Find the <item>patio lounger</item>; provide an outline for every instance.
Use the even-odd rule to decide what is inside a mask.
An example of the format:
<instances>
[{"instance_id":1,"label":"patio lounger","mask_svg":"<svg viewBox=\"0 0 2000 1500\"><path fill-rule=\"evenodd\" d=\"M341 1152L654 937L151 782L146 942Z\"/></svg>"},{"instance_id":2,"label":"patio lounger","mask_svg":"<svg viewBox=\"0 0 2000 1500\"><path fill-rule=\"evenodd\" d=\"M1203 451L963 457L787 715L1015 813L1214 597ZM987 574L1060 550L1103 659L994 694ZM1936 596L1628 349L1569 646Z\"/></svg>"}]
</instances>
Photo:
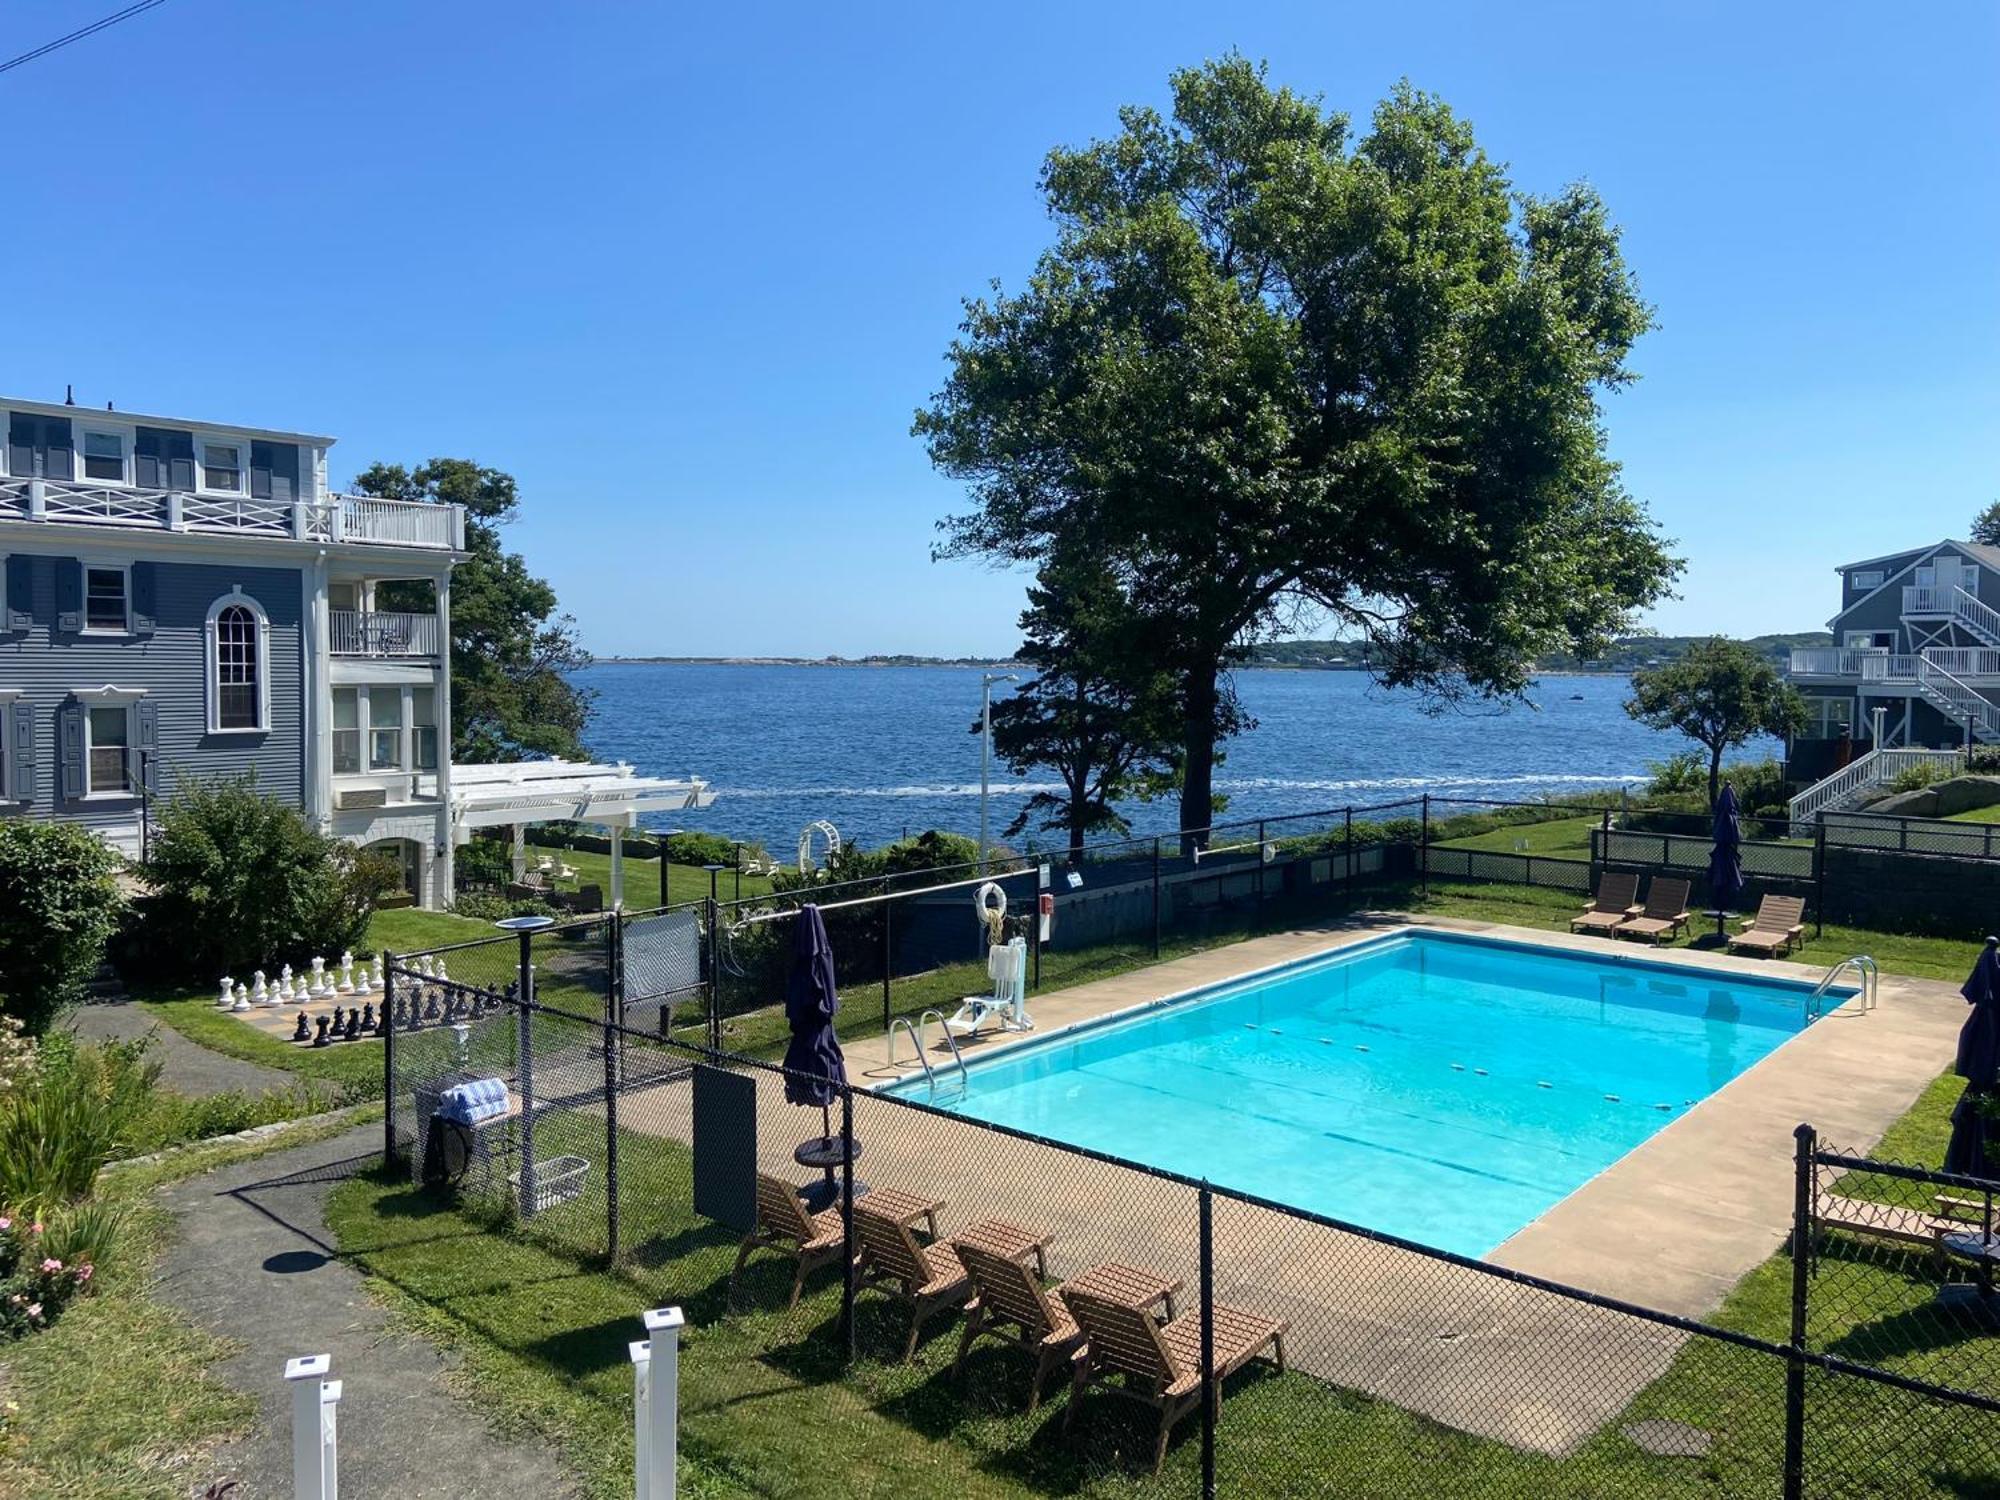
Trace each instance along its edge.
<instances>
[{"instance_id":1,"label":"patio lounger","mask_svg":"<svg viewBox=\"0 0 2000 1500\"><path fill-rule=\"evenodd\" d=\"M1690 880L1676 877L1655 877L1649 884L1646 901L1641 915L1629 918L1612 929L1614 936L1648 940L1656 944L1669 940L1688 925L1691 916L1687 908L1690 889Z\"/></svg>"},{"instance_id":2,"label":"patio lounger","mask_svg":"<svg viewBox=\"0 0 2000 1500\"><path fill-rule=\"evenodd\" d=\"M1607 872L1601 876L1595 901L1569 923L1571 932L1609 932L1628 918L1638 915L1641 909L1637 900L1639 877L1636 873Z\"/></svg>"},{"instance_id":3,"label":"patio lounger","mask_svg":"<svg viewBox=\"0 0 2000 1500\"><path fill-rule=\"evenodd\" d=\"M1739 932L1728 939L1728 952L1743 951L1767 956L1784 954L1802 941L1804 898L1768 895L1763 898L1756 914L1745 922Z\"/></svg>"},{"instance_id":4,"label":"patio lounger","mask_svg":"<svg viewBox=\"0 0 2000 1500\"><path fill-rule=\"evenodd\" d=\"M796 1263L796 1270L787 1310L797 1307L806 1275L819 1267L840 1260L844 1242L842 1217L837 1208L808 1215L793 1185L761 1173L756 1176L756 1229L742 1241L730 1282L731 1301L744 1265L755 1250L767 1248L789 1255Z\"/></svg>"},{"instance_id":5,"label":"patio lounger","mask_svg":"<svg viewBox=\"0 0 2000 1500\"><path fill-rule=\"evenodd\" d=\"M1121 1373L1128 1378L1125 1384L1106 1384L1104 1389L1158 1409L1160 1417L1152 1472L1160 1472L1173 1424L1200 1405L1203 1380L1201 1369L1201 1313L1193 1309L1163 1326L1155 1321L1150 1307L1073 1290L1058 1290L1087 1338L1083 1353L1075 1359L1072 1398L1063 1418L1067 1429L1087 1387ZM1217 1403L1222 1399L1222 1382L1271 1347L1277 1368L1284 1370L1283 1336L1289 1324L1218 1303L1214 1308L1214 1377Z\"/></svg>"},{"instance_id":6,"label":"patio lounger","mask_svg":"<svg viewBox=\"0 0 2000 1500\"><path fill-rule=\"evenodd\" d=\"M903 1356L905 1362L912 1361L923 1324L938 1311L953 1307L965 1296L972 1282L954 1247L946 1243L921 1244L908 1222L869 1209L869 1198L857 1197L853 1203L855 1229L861 1242L860 1277L862 1284L876 1287L911 1305L912 1318Z\"/></svg>"},{"instance_id":7,"label":"patio lounger","mask_svg":"<svg viewBox=\"0 0 2000 1500\"><path fill-rule=\"evenodd\" d=\"M973 1283L975 1298L967 1307L968 1316L952 1371L959 1374L971 1345L982 1334L1000 1338L1036 1356L1037 1360L1027 1411L1036 1412L1048 1373L1076 1354L1084 1335L1067 1308L1044 1288L1040 1279L1023 1259L1003 1257L974 1243L959 1241L954 1246Z\"/></svg>"}]
</instances>

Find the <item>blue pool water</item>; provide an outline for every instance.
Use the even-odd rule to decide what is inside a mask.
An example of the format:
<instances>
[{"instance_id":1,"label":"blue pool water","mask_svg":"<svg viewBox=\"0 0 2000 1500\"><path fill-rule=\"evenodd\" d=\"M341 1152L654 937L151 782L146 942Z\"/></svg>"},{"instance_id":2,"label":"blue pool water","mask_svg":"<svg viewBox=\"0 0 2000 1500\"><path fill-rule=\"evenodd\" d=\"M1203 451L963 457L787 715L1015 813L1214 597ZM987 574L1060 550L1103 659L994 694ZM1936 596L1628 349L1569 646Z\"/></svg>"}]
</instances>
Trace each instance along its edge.
<instances>
[{"instance_id":1,"label":"blue pool water","mask_svg":"<svg viewBox=\"0 0 2000 1500\"><path fill-rule=\"evenodd\" d=\"M1631 958L1604 958L1450 934L1402 933L1201 992L1122 1020L1075 1029L972 1064L963 1099L942 1090L939 1102L954 1111L1161 1167L1460 1253L1482 1255L1803 1028L1808 987Z\"/></svg>"}]
</instances>

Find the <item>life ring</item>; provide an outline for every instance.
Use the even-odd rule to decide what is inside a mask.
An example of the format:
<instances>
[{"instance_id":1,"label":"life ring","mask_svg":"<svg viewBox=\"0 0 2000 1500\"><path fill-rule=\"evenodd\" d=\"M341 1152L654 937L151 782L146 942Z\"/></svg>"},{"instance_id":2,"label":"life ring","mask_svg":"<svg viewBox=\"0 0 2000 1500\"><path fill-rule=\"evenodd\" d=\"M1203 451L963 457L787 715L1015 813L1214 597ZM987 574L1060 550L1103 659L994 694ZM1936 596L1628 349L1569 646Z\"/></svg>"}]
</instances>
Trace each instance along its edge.
<instances>
[{"instance_id":1,"label":"life ring","mask_svg":"<svg viewBox=\"0 0 2000 1500\"><path fill-rule=\"evenodd\" d=\"M997 945L1001 940L1004 919L1008 906L1006 891L995 882L988 881L979 887L975 896L975 909L989 933L991 941ZM997 906L989 903L989 897L997 899Z\"/></svg>"}]
</instances>

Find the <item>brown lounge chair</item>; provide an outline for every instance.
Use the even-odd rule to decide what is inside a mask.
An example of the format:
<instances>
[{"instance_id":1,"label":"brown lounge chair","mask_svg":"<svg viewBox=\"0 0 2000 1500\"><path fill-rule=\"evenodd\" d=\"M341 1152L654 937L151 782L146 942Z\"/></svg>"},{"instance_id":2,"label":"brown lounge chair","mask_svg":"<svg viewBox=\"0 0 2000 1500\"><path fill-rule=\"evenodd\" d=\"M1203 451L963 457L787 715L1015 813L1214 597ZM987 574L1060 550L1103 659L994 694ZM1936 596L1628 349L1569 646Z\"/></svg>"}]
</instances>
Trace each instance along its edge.
<instances>
[{"instance_id":1,"label":"brown lounge chair","mask_svg":"<svg viewBox=\"0 0 2000 1500\"><path fill-rule=\"evenodd\" d=\"M854 1224L862 1246L860 1268L862 1283L879 1288L912 1305L912 1320L903 1356L906 1363L913 1358L922 1327L935 1312L955 1306L970 1288L970 1276L953 1247L947 1243L921 1244L907 1222L869 1209L866 1197L854 1201Z\"/></svg>"},{"instance_id":2,"label":"brown lounge chair","mask_svg":"<svg viewBox=\"0 0 2000 1500\"><path fill-rule=\"evenodd\" d=\"M1088 1385L1121 1373L1128 1378L1123 1385L1105 1384L1106 1390L1157 1408L1160 1417L1152 1472L1159 1473L1173 1425L1199 1404L1201 1392L1201 1313L1195 1309L1164 1325L1156 1322L1149 1307L1058 1289L1088 1340L1075 1362L1072 1397L1063 1419L1066 1430ZM1213 1307L1215 1400L1221 1402L1223 1381L1257 1357L1269 1345L1278 1370L1285 1369L1283 1339L1289 1324L1219 1304Z\"/></svg>"},{"instance_id":3,"label":"brown lounge chair","mask_svg":"<svg viewBox=\"0 0 2000 1500\"><path fill-rule=\"evenodd\" d=\"M1979 1231L1986 1216L1984 1203L1942 1193L1935 1197L1936 1211L1848 1198L1831 1192L1820 1192L1815 1203L1815 1220L1820 1228L1830 1228L1928 1250L1941 1265L1945 1260L1942 1241L1947 1234Z\"/></svg>"},{"instance_id":4,"label":"brown lounge chair","mask_svg":"<svg viewBox=\"0 0 2000 1500\"><path fill-rule=\"evenodd\" d=\"M1596 932L1607 933L1629 918L1637 915L1641 910L1637 900L1639 877L1636 873L1606 872L1601 876L1594 902L1570 921L1571 932Z\"/></svg>"},{"instance_id":5,"label":"brown lounge chair","mask_svg":"<svg viewBox=\"0 0 2000 1500\"><path fill-rule=\"evenodd\" d=\"M1614 936L1648 940L1656 944L1670 940L1688 925L1691 917L1687 907L1691 883L1686 879L1674 877L1655 877L1649 884L1645 906L1639 916L1629 918L1612 929Z\"/></svg>"},{"instance_id":6,"label":"brown lounge chair","mask_svg":"<svg viewBox=\"0 0 2000 1500\"><path fill-rule=\"evenodd\" d=\"M779 1179L759 1173L756 1178L756 1230L742 1241L731 1277L730 1291L733 1302L738 1278L753 1251L762 1248L774 1249L793 1257L797 1268L787 1308L796 1309L807 1274L821 1266L839 1261L844 1245L843 1218L836 1207L810 1216L803 1207L795 1188Z\"/></svg>"},{"instance_id":7,"label":"brown lounge chair","mask_svg":"<svg viewBox=\"0 0 2000 1500\"><path fill-rule=\"evenodd\" d=\"M1044 1288L1039 1277L1022 1261L1001 1256L961 1240L953 1245L972 1280L975 1292L952 1371L960 1371L972 1343L983 1334L1000 1338L1038 1357L1027 1411L1036 1412L1047 1375L1076 1352L1084 1335L1067 1309ZM1019 1334L1006 1330L1010 1324Z\"/></svg>"},{"instance_id":8,"label":"brown lounge chair","mask_svg":"<svg viewBox=\"0 0 2000 1500\"><path fill-rule=\"evenodd\" d=\"M1770 956L1784 954L1802 941L1804 898L1768 895L1763 898L1755 915L1744 923L1740 931L1728 939L1727 950L1732 953L1740 951Z\"/></svg>"}]
</instances>

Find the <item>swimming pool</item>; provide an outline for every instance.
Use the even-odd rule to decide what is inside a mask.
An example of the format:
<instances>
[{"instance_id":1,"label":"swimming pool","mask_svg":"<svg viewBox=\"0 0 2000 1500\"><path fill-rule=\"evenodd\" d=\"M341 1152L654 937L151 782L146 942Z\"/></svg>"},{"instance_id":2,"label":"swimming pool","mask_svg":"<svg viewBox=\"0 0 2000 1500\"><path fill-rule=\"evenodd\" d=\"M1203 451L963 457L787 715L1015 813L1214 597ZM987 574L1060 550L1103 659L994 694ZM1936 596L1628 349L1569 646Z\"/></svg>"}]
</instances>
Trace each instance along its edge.
<instances>
[{"instance_id":1,"label":"swimming pool","mask_svg":"<svg viewBox=\"0 0 2000 1500\"><path fill-rule=\"evenodd\" d=\"M1196 992L1127 1016L1069 1029L969 1065L965 1094L941 1085L937 1103L956 1112L1121 1156L1468 1255L1482 1255L1803 1028L1811 986L1623 956L1595 955L1448 933L1408 930ZM1853 993L1834 990L1821 1003L1830 1009ZM921 1079L895 1086L924 1098Z\"/></svg>"}]
</instances>

